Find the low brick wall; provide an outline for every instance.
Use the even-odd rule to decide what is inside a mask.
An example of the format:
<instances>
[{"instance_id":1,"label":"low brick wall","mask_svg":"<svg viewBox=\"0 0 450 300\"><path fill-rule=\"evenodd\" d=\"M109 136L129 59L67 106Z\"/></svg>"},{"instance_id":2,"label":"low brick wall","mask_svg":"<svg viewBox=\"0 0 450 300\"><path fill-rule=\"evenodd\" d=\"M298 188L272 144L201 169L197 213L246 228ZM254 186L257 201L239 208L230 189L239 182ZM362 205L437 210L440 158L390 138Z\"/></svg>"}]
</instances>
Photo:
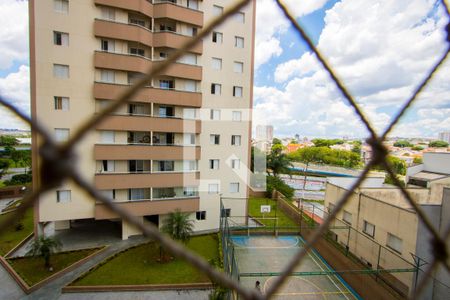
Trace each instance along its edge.
<instances>
[{"instance_id":1,"label":"low brick wall","mask_svg":"<svg viewBox=\"0 0 450 300\"><path fill-rule=\"evenodd\" d=\"M22 196L26 193L26 191L30 189L30 187L29 186L25 186L28 188L26 190L22 190L22 187L24 186L13 186L9 187L6 187L0 188L0 199L17 198L21 197Z\"/></svg>"}]
</instances>

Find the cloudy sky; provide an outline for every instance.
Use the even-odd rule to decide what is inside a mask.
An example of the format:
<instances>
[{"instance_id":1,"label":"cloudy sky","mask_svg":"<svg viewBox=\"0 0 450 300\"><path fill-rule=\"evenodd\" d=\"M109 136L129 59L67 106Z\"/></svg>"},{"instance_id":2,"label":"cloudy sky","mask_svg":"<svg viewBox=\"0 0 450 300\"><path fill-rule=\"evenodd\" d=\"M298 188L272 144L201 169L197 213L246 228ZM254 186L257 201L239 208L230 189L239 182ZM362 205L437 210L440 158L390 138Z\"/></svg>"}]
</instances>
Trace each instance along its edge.
<instances>
[{"instance_id":1,"label":"cloudy sky","mask_svg":"<svg viewBox=\"0 0 450 300\"><path fill-rule=\"evenodd\" d=\"M444 11L438 1L422 0L302 0L285 0L318 47L326 56L329 62L357 100L378 130L382 130L432 66L446 50L444 26L448 21ZM341 137L365 137L367 133L350 108L337 91L333 83L292 29L271 0L257 0L257 22L254 93L254 124L274 124L276 136L292 136L297 133L302 136ZM29 86L27 1L0 0L0 93L25 111L29 111ZM394 135L410 137L418 136L435 137L439 131L450 130L450 59L443 67L395 131ZM0 108L0 128L25 128L18 120Z\"/></svg>"}]
</instances>

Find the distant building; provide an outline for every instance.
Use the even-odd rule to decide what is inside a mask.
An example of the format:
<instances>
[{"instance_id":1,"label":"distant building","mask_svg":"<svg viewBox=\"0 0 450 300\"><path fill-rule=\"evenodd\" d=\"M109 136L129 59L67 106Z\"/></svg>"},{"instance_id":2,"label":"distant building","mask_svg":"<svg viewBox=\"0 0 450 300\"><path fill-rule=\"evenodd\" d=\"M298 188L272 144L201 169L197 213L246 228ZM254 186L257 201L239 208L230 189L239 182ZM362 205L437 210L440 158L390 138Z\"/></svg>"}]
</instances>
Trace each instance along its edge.
<instances>
[{"instance_id":1,"label":"distant building","mask_svg":"<svg viewBox=\"0 0 450 300\"><path fill-rule=\"evenodd\" d=\"M273 139L273 126L271 125L257 125L256 128L256 140L265 140L272 141Z\"/></svg>"},{"instance_id":2,"label":"distant building","mask_svg":"<svg viewBox=\"0 0 450 300\"><path fill-rule=\"evenodd\" d=\"M450 131L445 131L447 132L440 132L438 136L438 139L444 141L448 143L450 143Z\"/></svg>"},{"instance_id":3,"label":"distant building","mask_svg":"<svg viewBox=\"0 0 450 300\"><path fill-rule=\"evenodd\" d=\"M433 255L430 243L432 237L416 212L397 187L387 185L372 180L369 184L363 184L359 189L355 190L349 200L337 216L338 222L344 222L363 234L359 236L353 235L347 236L344 230L332 229L335 241L348 248L351 253L372 268L394 269L402 265L401 261L393 259L392 253L401 256L405 260L413 264L415 259L420 258L422 262L432 262ZM408 168L406 176L407 189L412 198L420 207L437 231L442 235L450 223L450 153L424 153L423 164ZM420 299L448 299L450 282L450 273L440 266L429 281ZM325 207L332 210L343 194L347 192L355 179L349 178L329 178L326 189ZM398 288L407 293L415 287L415 273L392 273L392 280ZM371 241L378 243L377 249L368 247L373 245ZM423 273L418 273L418 281L422 280ZM447 241L447 250L450 245L450 241Z\"/></svg>"},{"instance_id":4,"label":"distant building","mask_svg":"<svg viewBox=\"0 0 450 300\"><path fill-rule=\"evenodd\" d=\"M291 153L297 151L299 149L306 147L306 145L304 144L288 144L286 147L286 151L287 153Z\"/></svg>"}]
</instances>

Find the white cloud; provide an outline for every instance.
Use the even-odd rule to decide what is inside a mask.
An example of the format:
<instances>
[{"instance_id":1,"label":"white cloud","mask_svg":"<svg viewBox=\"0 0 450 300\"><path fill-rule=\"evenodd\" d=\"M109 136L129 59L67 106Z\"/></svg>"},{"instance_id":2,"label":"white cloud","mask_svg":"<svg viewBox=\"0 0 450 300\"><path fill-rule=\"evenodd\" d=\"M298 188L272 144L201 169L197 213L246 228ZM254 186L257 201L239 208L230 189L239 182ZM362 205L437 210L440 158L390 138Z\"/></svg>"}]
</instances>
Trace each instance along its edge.
<instances>
[{"instance_id":1,"label":"white cloud","mask_svg":"<svg viewBox=\"0 0 450 300\"><path fill-rule=\"evenodd\" d=\"M10 68L14 61L24 62L28 57L28 1L6 0L0 0L0 54L0 70Z\"/></svg>"},{"instance_id":2,"label":"white cloud","mask_svg":"<svg viewBox=\"0 0 450 300\"><path fill-rule=\"evenodd\" d=\"M290 25L281 11L273 0L258 0L256 7L256 34L255 41L256 47L255 52L255 68L258 69L258 67L267 62L273 57L277 57L281 55L283 50L280 45L279 35L285 33ZM311 13L323 7L328 0L305 0L301 1L295 0L285 0L284 2L296 17L300 17Z\"/></svg>"},{"instance_id":3,"label":"white cloud","mask_svg":"<svg viewBox=\"0 0 450 300\"><path fill-rule=\"evenodd\" d=\"M30 110L29 75L29 66L22 65L16 73L11 73L4 78L0 78L0 93L2 97L24 112L29 114ZM1 106L0 111L0 128L29 128L29 126L23 122L5 108Z\"/></svg>"},{"instance_id":4,"label":"white cloud","mask_svg":"<svg viewBox=\"0 0 450 300\"><path fill-rule=\"evenodd\" d=\"M368 117L379 131L386 126L394 113L412 93L417 85L425 76L427 72L445 50L446 46L445 41L446 35L444 30L447 20L443 10L434 8L435 1L421 0L401 0L359 1L343 0L326 12L325 23L317 46L324 54L336 72L359 102ZM270 106L277 107L278 102L282 104L289 100L278 100L292 97L299 100L294 107L285 111L285 121L279 126L282 131L291 133L302 132L311 135L325 132L329 135L360 135L365 133L361 124L354 122L355 117L350 108L342 103L343 99L336 91L334 84L310 52L306 52L298 59L288 61L277 66L275 73L275 80L285 84L284 89L271 92L277 94ZM421 96L415 107L424 110L416 115L424 119L408 124L415 127L420 123L421 128L416 131L404 130L403 135L416 134L429 135L448 126L448 114L437 117L437 111L426 115L426 110L442 107L450 108L450 63L446 63ZM267 101L265 95L255 93L256 107ZM299 120L304 129L287 126L289 119ZM275 113L272 112L266 116L271 122Z\"/></svg>"}]
</instances>

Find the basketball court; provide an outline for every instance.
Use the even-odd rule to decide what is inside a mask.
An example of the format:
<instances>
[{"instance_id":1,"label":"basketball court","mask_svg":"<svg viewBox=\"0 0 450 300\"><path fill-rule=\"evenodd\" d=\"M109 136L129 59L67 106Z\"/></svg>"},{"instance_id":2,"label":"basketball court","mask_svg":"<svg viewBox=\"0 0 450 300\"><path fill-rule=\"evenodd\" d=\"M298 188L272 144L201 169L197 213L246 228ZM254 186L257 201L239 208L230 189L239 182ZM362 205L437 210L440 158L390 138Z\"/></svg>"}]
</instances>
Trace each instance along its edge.
<instances>
[{"instance_id":1,"label":"basketball court","mask_svg":"<svg viewBox=\"0 0 450 300\"><path fill-rule=\"evenodd\" d=\"M278 275L289 262L296 253L300 250L304 243L303 238L296 236L239 236L233 235L231 239L234 245L236 259L239 271L241 284L250 288L255 287L256 281L260 281L261 290L263 294L271 285L275 280ZM344 281L339 275L335 274L318 275L317 273L333 271L330 267L316 251L310 251L300 264L295 268L294 272L303 272L301 275L290 276L285 282L282 287L273 297L276 299L361 299ZM304 272L310 272L310 274L305 274Z\"/></svg>"}]
</instances>

